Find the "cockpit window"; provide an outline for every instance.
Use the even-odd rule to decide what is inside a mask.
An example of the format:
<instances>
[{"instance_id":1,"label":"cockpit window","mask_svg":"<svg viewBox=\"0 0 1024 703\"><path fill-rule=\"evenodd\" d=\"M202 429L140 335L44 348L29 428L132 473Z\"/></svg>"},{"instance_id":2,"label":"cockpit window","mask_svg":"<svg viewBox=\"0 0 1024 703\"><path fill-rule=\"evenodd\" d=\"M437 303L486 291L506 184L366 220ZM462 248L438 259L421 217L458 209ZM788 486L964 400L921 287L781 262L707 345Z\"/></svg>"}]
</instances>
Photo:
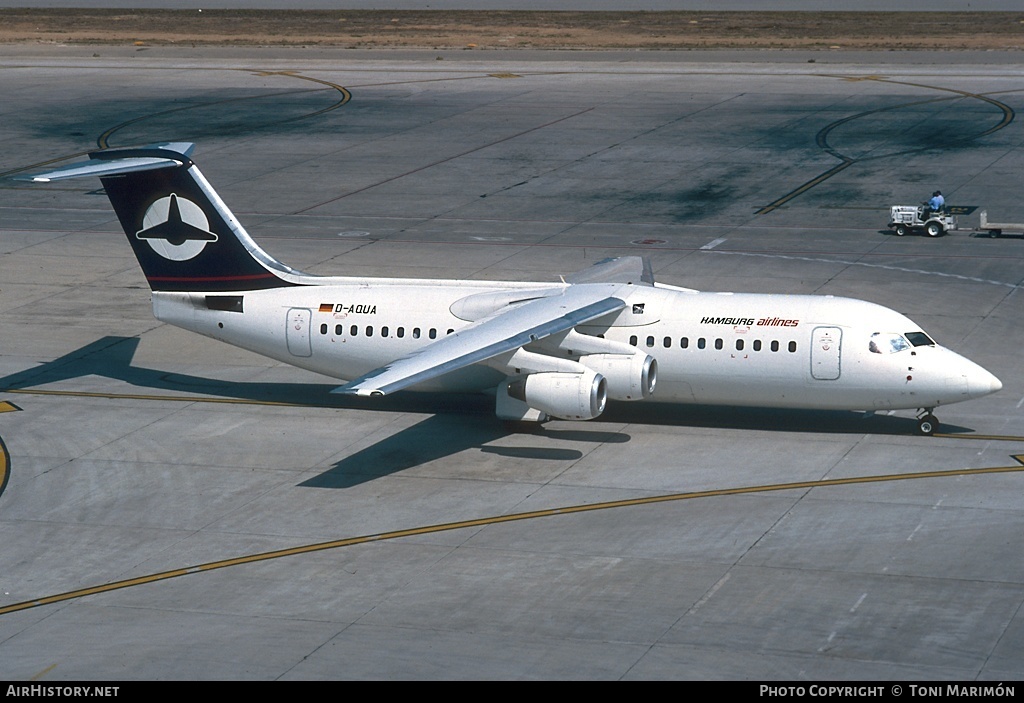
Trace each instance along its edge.
<instances>
[{"instance_id":1,"label":"cockpit window","mask_svg":"<svg viewBox=\"0 0 1024 703\"><path fill-rule=\"evenodd\" d=\"M896 353L912 347L911 343L901 335L896 333L873 333L870 338L869 345L869 350L873 353L883 354ZM923 333L918 333L924 336L927 338Z\"/></svg>"},{"instance_id":2,"label":"cockpit window","mask_svg":"<svg viewBox=\"0 0 1024 703\"><path fill-rule=\"evenodd\" d=\"M935 342L926 334L920 331L910 332L905 334L905 336L910 343L915 347L922 346L935 346Z\"/></svg>"}]
</instances>

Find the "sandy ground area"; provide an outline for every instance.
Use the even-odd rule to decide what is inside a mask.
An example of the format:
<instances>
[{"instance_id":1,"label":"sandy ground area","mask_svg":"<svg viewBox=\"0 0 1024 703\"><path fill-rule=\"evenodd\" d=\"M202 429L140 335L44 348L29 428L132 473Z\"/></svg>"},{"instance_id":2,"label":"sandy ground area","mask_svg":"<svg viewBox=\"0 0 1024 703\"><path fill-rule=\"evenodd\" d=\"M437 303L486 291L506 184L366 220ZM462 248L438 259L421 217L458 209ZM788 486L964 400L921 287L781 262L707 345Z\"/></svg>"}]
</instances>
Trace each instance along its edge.
<instances>
[{"instance_id":1,"label":"sandy ground area","mask_svg":"<svg viewBox=\"0 0 1024 703\"><path fill-rule=\"evenodd\" d=\"M965 50L1021 50L1024 46L1024 13L983 12L935 13L883 12L574 12L442 11L325 11L5 9L0 10L0 43L31 42L94 44L151 44L324 46L354 48L575 49L636 49L673 50L727 48L756 48L909 50L930 49Z\"/></svg>"}]
</instances>

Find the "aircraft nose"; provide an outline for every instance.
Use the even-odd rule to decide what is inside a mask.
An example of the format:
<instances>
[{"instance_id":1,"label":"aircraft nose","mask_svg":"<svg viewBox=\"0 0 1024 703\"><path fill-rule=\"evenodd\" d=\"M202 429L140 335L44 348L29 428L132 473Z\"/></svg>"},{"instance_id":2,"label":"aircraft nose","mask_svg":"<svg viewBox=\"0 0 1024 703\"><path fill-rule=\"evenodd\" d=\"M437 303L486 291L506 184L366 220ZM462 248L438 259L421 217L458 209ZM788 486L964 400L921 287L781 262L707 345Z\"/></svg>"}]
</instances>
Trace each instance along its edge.
<instances>
[{"instance_id":1,"label":"aircraft nose","mask_svg":"<svg viewBox=\"0 0 1024 703\"><path fill-rule=\"evenodd\" d=\"M980 397L994 393L1002 389L1002 383L998 378L983 368L978 366L967 375L969 394L972 397Z\"/></svg>"}]
</instances>

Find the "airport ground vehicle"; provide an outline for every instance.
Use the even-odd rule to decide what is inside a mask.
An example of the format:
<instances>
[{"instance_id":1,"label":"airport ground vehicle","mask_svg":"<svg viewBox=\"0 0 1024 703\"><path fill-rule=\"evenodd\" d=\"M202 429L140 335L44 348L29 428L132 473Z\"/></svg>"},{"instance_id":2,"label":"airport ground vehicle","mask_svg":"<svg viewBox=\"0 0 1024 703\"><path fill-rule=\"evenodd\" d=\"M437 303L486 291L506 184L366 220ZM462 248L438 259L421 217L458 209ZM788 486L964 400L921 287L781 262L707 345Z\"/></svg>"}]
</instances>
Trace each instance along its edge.
<instances>
[{"instance_id":1,"label":"airport ground vehicle","mask_svg":"<svg viewBox=\"0 0 1024 703\"><path fill-rule=\"evenodd\" d=\"M909 233L922 233L932 237L938 237L948 231L957 229L957 222L955 217L949 214L948 207L935 213L925 204L917 206L891 206L888 227L894 230L898 236L903 236Z\"/></svg>"}]
</instances>

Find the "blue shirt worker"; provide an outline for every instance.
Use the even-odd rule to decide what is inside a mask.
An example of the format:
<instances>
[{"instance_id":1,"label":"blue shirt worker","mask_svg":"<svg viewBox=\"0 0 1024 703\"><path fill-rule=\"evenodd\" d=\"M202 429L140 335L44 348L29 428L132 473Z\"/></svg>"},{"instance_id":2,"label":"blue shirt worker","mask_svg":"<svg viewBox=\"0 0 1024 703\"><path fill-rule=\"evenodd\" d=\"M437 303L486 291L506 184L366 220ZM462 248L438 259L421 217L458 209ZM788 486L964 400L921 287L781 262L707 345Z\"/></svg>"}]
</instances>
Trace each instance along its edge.
<instances>
[{"instance_id":1,"label":"blue shirt worker","mask_svg":"<svg viewBox=\"0 0 1024 703\"><path fill-rule=\"evenodd\" d=\"M929 208L932 213L940 213L944 207L945 201L940 191L935 191L928 203Z\"/></svg>"}]
</instances>

